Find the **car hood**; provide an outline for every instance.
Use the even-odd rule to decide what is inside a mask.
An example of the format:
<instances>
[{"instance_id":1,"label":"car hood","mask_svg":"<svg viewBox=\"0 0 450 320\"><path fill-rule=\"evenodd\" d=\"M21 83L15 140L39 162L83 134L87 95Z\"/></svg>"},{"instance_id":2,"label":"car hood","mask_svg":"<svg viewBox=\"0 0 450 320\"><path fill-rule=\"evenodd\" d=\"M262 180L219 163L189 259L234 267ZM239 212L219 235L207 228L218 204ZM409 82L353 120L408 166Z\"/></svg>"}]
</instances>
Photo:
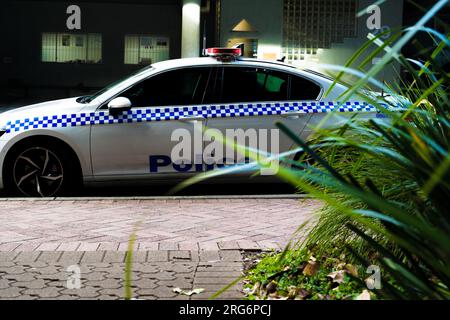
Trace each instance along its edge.
<instances>
[{"instance_id":1,"label":"car hood","mask_svg":"<svg viewBox=\"0 0 450 320\"><path fill-rule=\"evenodd\" d=\"M76 113L80 111L86 106L77 102L78 97L72 98L50 101L26 106L11 110L5 112L0 114L0 127L4 127L8 122L12 122L28 118L32 118L46 116L55 116L59 115Z\"/></svg>"}]
</instances>

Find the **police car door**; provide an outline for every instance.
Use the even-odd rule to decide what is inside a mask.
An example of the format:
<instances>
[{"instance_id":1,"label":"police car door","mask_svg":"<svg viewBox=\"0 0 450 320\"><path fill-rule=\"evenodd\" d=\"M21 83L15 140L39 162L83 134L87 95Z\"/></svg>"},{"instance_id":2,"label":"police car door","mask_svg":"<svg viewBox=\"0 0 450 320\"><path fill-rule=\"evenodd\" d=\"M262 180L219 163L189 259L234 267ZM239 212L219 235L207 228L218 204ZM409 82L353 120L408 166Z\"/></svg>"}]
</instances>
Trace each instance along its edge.
<instances>
[{"instance_id":1,"label":"police car door","mask_svg":"<svg viewBox=\"0 0 450 320\"><path fill-rule=\"evenodd\" d=\"M210 67L194 67L167 71L153 76L134 85L117 96L129 98L133 108L115 117L115 123L107 124L93 125L91 136L91 149L93 169L96 180L109 180L113 178L124 179L144 177L151 177L155 179L179 178L196 171L191 166L185 165L189 159L183 163L174 164L171 158L172 149L180 142L180 135L177 141L172 141L172 135L178 129L183 129L184 133L194 136L194 123L201 120L184 121L176 120L178 114L191 105L198 105L202 102L206 85L211 71ZM99 111L108 112L104 110Z\"/></svg>"},{"instance_id":2,"label":"police car door","mask_svg":"<svg viewBox=\"0 0 450 320\"><path fill-rule=\"evenodd\" d=\"M239 138L235 139L239 135L244 135L246 147L255 147L275 154L288 151L294 143L277 129L276 122L282 122L300 136L312 115L305 113L277 114L278 111L284 107L288 100L306 100L310 97L316 99L319 95L321 88L316 86L311 93L305 95L305 89L309 91L309 81L305 84L302 78L298 79L295 75L275 70L250 66L243 66L229 65L218 69L215 86L211 82L207 93L213 93L212 101L218 102L217 105L211 105L211 114L219 114L212 118L208 118L207 129L217 129L229 140L238 142ZM231 159L227 152L234 155L234 163L240 163L250 161L237 152L233 153L228 147L225 152L224 158L229 164ZM212 157L218 161L218 156L209 153L208 143L205 143L205 158ZM303 86L302 90L303 94L293 92L294 86ZM258 141L256 146L254 142L250 142L256 135ZM214 108L222 109L217 112ZM231 137L234 132L235 136Z\"/></svg>"}]
</instances>

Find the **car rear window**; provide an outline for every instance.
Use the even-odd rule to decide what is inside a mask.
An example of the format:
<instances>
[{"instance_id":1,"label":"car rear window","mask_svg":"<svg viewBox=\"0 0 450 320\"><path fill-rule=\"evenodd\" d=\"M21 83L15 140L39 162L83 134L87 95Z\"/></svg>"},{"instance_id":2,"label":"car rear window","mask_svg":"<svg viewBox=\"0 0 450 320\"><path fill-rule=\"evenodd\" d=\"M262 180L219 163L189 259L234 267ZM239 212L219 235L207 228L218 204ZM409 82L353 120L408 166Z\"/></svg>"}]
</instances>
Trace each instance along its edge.
<instances>
[{"instance_id":1,"label":"car rear window","mask_svg":"<svg viewBox=\"0 0 450 320\"><path fill-rule=\"evenodd\" d=\"M289 75L284 73L269 70L261 68L243 67L225 67L223 71L223 83L221 99L221 103L242 102L271 101L280 101L287 100L288 96L288 81Z\"/></svg>"},{"instance_id":2,"label":"car rear window","mask_svg":"<svg viewBox=\"0 0 450 320\"><path fill-rule=\"evenodd\" d=\"M315 83L302 77L291 75L291 79L290 100L300 100L298 101L306 100L316 100L319 96L321 91L321 87Z\"/></svg>"}]
</instances>

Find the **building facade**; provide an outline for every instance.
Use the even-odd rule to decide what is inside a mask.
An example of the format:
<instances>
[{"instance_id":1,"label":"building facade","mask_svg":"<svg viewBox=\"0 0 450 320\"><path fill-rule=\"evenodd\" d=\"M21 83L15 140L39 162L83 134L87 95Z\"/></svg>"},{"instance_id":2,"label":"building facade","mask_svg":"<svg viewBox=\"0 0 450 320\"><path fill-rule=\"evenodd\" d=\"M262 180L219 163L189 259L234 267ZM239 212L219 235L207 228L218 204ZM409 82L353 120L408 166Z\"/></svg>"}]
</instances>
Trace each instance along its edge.
<instances>
[{"instance_id":1,"label":"building facade","mask_svg":"<svg viewBox=\"0 0 450 320\"><path fill-rule=\"evenodd\" d=\"M373 0L129 0L62 1L19 0L2 2L0 14L0 34L3 40L0 49L0 86L53 87L77 87L94 88L101 87L136 70L144 65L167 59L199 55L204 46L229 46L244 43L246 56L268 59L280 59L285 57L285 61L306 68L320 69L320 64L344 64L367 39L367 35L398 30L402 27L403 0L388 0L369 11L362 10L371 4ZM391 80L396 72L389 70L383 77Z\"/></svg>"}]
</instances>

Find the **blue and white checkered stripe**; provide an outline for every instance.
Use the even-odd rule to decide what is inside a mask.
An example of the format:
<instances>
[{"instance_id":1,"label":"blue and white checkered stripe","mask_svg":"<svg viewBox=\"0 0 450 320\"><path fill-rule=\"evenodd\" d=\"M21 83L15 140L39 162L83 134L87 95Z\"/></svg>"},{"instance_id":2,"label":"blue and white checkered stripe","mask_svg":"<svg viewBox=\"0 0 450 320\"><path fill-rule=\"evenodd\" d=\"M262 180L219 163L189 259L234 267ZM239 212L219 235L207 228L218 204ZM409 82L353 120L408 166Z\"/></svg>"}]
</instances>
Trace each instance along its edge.
<instances>
[{"instance_id":1,"label":"blue and white checkered stripe","mask_svg":"<svg viewBox=\"0 0 450 320\"><path fill-rule=\"evenodd\" d=\"M175 120L192 117L216 118L231 117L259 116L272 115L280 115L290 113L316 113L339 112L376 112L377 108L363 102L347 102L342 104L333 102L292 102L288 103L267 103L218 105L206 106L197 106L162 108L139 108L132 109L117 116L111 116L108 111L101 111L89 113L81 113L65 115L59 115L38 117L9 121L5 128L7 133L33 129L40 129L62 127L69 127L93 125L113 124Z\"/></svg>"}]
</instances>

